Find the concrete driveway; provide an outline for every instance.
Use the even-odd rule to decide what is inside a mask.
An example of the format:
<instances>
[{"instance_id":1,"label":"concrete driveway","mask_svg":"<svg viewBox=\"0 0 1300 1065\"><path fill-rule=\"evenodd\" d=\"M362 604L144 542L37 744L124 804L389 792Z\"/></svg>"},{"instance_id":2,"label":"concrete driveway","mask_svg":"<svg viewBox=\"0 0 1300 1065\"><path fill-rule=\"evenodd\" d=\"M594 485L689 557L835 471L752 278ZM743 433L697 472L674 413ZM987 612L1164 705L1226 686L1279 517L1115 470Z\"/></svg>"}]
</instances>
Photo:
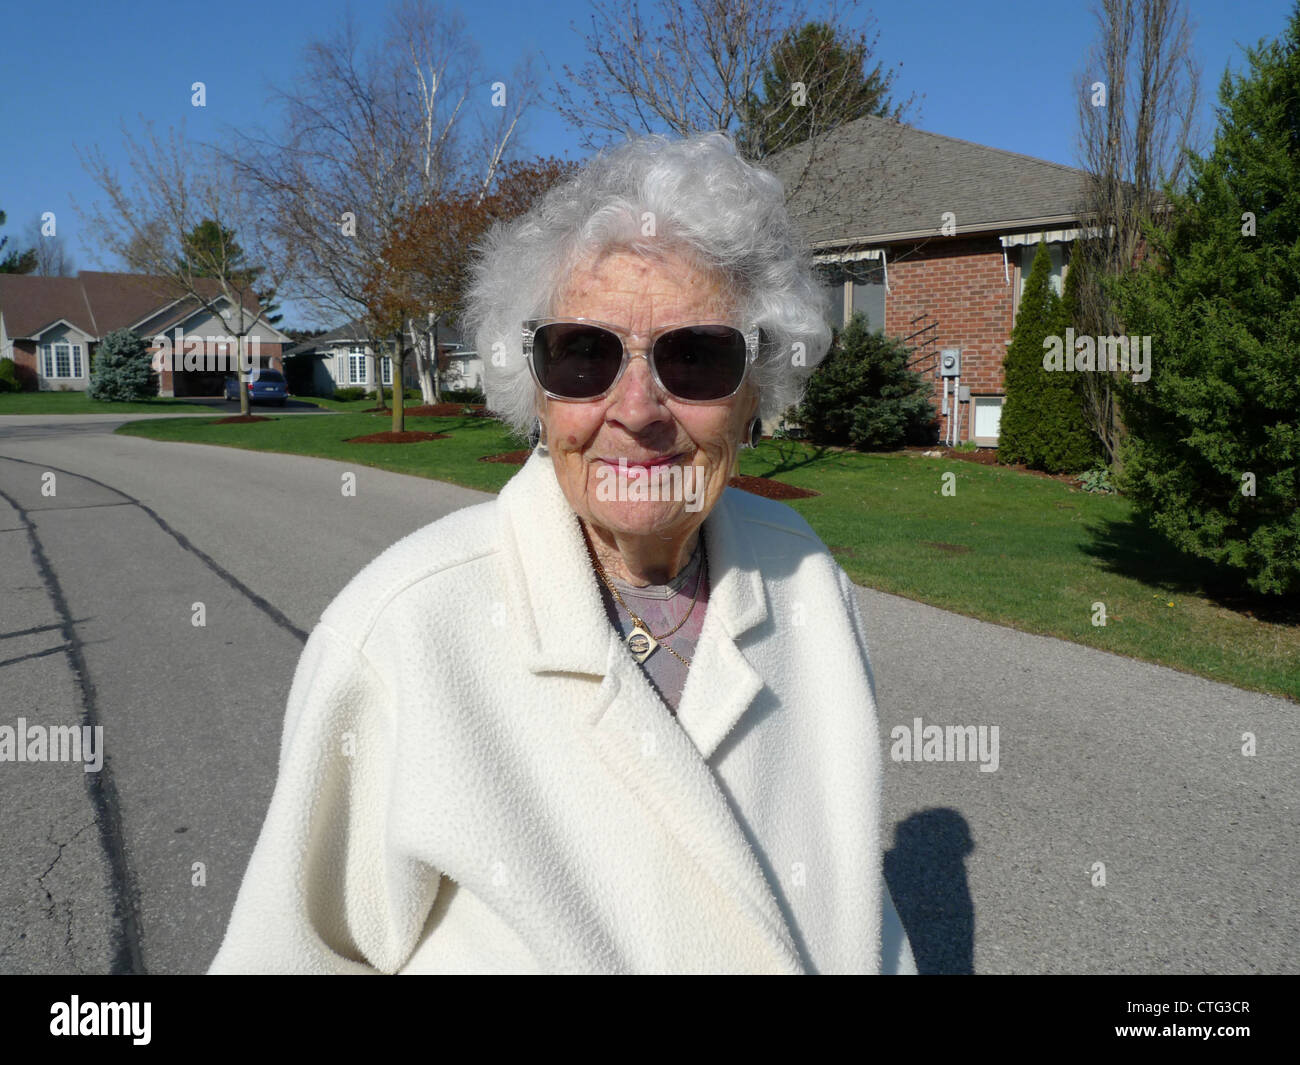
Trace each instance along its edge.
<instances>
[{"instance_id":1,"label":"concrete driveway","mask_svg":"<svg viewBox=\"0 0 1300 1065\"><path fill-rule=\"evenodd\" d=\"M274 784L283 704L302 643L323 607L358 569L402 535L486 495L445 484L357 467L357 497L341 495L342 463L112 435L123 416L0 417L0 726L100 725L108 758L99 773L68 762L0 763L0 973L201 972L216 950ZM1299 726L1295 704L1054 640L1030 636L871 591L861 591L882 716L889 882L923 972L1300 972ZM997 727L998 768L982 771L978 761L894 761L892 728L913 728L920 725ZM1244 733L1255 736L1255 755L1242 755Z\"/></svg>"}]
</instances>

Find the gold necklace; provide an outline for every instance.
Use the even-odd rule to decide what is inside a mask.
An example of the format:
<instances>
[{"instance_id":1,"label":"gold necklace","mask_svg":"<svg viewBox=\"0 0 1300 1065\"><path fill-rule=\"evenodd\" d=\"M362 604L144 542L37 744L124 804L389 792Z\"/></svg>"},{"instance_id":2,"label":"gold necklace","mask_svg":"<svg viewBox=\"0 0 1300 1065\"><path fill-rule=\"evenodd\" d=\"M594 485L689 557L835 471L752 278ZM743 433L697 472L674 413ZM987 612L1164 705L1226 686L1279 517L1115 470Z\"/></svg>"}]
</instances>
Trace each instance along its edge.
<instances>
[{"instance_id":1,"label":"gold necklace","mask_svg":"<svg viewBox=\"0 0 1300 1065\"><path fill-rule=\"evenodd\" d=\"M624 641L639 664L643 662L661 645L661 641L671 636L681 628L693 613L703 581L707 574L707 560L702 529L700 533L701 562L695 589L689 609L680 621L668 632L655 637L650 633L648 625L627 605L606 573L584 529L584 538L590 555L599 575L616 600L632 620L634 628ZM661 646L689 668L692 663L666 644Z\"/></svg>"}]
</instances>

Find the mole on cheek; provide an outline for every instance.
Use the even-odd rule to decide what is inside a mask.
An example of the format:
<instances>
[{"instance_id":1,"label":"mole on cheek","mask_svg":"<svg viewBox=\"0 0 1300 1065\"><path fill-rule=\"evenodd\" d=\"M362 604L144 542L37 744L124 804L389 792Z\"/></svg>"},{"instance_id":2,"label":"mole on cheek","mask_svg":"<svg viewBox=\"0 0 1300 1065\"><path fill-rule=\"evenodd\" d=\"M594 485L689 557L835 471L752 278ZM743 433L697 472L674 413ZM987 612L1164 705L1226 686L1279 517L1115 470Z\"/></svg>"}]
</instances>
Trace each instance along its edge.
<instances>
[{"instance_id":1,"label":"mole on cheek","mask_svg":"<svg viewBox=\"0 0 1300 1065\"><path fill-rule=\"evenodd\" d=\"M575 435L570 434L567 438L567 442L572 446L576 446L578 442Z\"/></svg>"}]
</instances>

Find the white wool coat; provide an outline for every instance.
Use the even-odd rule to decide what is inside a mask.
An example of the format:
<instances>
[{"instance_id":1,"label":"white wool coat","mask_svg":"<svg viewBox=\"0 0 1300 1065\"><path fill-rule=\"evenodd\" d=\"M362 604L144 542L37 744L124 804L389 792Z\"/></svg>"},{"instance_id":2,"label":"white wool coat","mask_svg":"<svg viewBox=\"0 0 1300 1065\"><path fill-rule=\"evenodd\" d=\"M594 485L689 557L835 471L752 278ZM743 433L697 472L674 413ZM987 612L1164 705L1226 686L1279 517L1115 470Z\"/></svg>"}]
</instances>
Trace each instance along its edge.
<instances>
[{"instance_id":1,"label":"white wool coat","mask_svg":"<svg viewBox=\"0 0 1300 1065\"><path fill-rule=\"evenodd\" d=\"M911 951L881 877L881 750L869 662L852 584L805 521L787 506L728 488L704 522L712 594L676 719L671 716L608 621L579 527L545 452L538 451L493 501L452 513L396 543L361 571L326 609L304 648L287 702L277 784L212 972L385 973L556 972L915 973Z\"/></svg>"}]
</instances>

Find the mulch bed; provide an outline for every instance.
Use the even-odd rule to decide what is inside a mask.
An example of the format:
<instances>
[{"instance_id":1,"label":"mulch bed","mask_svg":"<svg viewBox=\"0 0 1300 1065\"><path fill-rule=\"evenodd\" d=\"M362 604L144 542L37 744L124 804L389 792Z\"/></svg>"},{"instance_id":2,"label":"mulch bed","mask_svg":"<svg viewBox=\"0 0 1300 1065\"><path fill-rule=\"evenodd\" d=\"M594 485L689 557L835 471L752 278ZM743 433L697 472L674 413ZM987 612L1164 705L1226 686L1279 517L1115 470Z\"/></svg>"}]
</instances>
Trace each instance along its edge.
<instances>
[{"instance_id":1,"label":"mulch bed","mask_svg":"<svg viewBox=\"0 0 1300 1065\"><path fill-rule=\"evenodd\" d=\"M412 407L408 406L404 410L406 415L421 417L452 417L456 416L485 417L491 416L482 404L442 403L424 405Z\"/></svg>"},{"instance_id":2,"label":"mulch bed","mask_svg":"<svg viewBox=\"0 0 1300 1065\"><path fill-rule=\"evenodd\" d=\"M491 417L490 413L481 405L474 405L450 403L413 406L408 405L404 407L404 415L420 417ZM362 409L359 413L385 414L391 416L393 408L389 406Z\"/></svg>"},{"instance_id":3,"label":"mulch bed","mask_svg":"<svg viewBox=\"0 0 1300 1065\"><path fill-rule=\"evenodd\" d=\"M770 499L783 500L814 497L821 494L815 491L797 487L771 479L742 475L738 475L729 479L730 486Z\"/></svg>"},{"instance_id":4,"label":"mulch bed","mask_svg":"<svg viewBox=\"0 0 1300 1065\"><path fill-rule=\"evenodd\" d=\"M395 432L391 430L348 439L344 441L350 443L373 444L402 444L449 438L448 434L413 431Z\"/></svg>"},{"instance_id":5,"label":"mulch bed","mask_svg":"<svg viewBox=\"0 0 1300 1065\"><path fill-rule=\"evenodd\" d=\"M948 447L937 446L935 447L909 447L904 450L919 456L926 452L940 451L941 458L972 462L986 466L999 466L1004 469L1030 474L1038 477L1055 480L1075 488L1081 479L1075 474L1052 474L1037 470L1033 470L1021 464L1000 464L997 459L997 448L985 448L974 451L957 451Z\"/></svg>"},{"instance_id":6,"label":"mulch bed","mask_svg":"<svg viewBox=\"0 0 1300 1065\"><path fill-rule=\"evenodd\" d=\"M212 424L240 424L256 422L267 422L275 419L250 414L250 415L231 416L219 419Z\"/></svg>"},{"instance_id":7,"label":"mulch bed","mask_svg":"<svg viewBox=\"0 0 1300 1065\"><path fill-rule=\"evenodd\" d=\"M969 553L972 549L967 545L942 542L920 541L921 544L949 554L960 554Z\"/></svg>"},{"instance_id":8,"label":"mulch bed","mask_svg":"<svg viewBox=\"0 0 1300 1065\"><path fill-rule=\"evenodd\" d=\"M730 478L728 482L730 486L770 499L783 500L816 496L820 493L765 478L742 475ZM532 452L526 450L515 451L480 457L479 461L520 465L524 463Z\"/></svg>"},{"instance_id":9,"label":"mulch bed","mask_svg":"<svg viewBox=\"0 0 1300 1065\"><path fill-rule=\"evenodd\" d=\"M478 461L509 464L520 465L524 464L532 451L526 450L520 450L480 457Z\"/></svg>"}]
</instances>

